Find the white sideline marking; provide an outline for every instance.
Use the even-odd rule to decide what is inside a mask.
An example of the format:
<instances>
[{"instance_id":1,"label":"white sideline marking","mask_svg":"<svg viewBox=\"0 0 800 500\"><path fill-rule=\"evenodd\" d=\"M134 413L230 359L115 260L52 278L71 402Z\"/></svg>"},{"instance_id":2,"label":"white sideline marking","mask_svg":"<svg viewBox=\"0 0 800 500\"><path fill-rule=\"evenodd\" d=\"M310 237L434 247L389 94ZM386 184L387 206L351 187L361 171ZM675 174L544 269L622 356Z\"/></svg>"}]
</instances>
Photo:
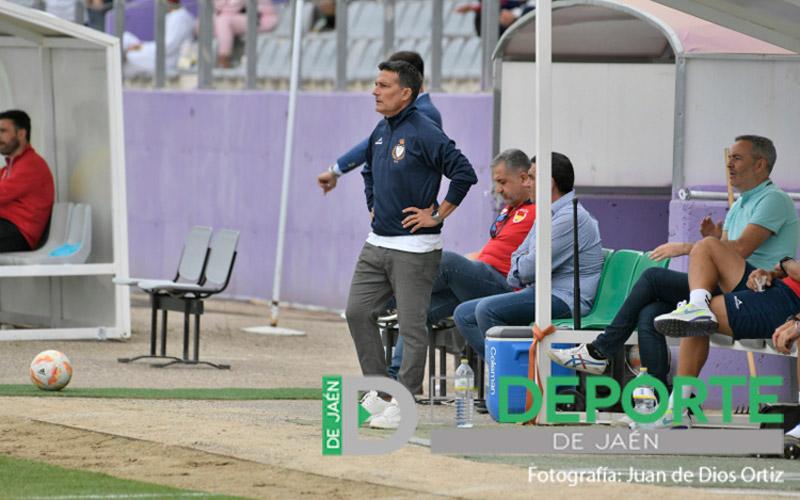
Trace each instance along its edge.
<instances>
[{"instance_id":1,"label":"white sideline marking","mask_svg":"<svg viewBox=\"0 0 800 500\"><path fill-rule=\"evenodd\" d=\"M189 497L208 497L212 494L199 492L195 493L189 492L184 493L151 493L129 494L108 494L104 495L98 494L76 495L46 496L31 496L22 498L29 500L69 500L92 499L128 499L151 498L166 498Z\"/></svg>"},{"instance_id":2,"label":"white sideline marking","mask_svg":"<svg viewBox=\"0 0 800 500\"><path fill-rule=\"evenodd\" d=\"M242 330L246 332L251 333L266 335L289 336L304 336L307 334L303 331L280 327L262 326L258 326L256 327L252 327L242 328Z\"/></svg>"}]
</instances>

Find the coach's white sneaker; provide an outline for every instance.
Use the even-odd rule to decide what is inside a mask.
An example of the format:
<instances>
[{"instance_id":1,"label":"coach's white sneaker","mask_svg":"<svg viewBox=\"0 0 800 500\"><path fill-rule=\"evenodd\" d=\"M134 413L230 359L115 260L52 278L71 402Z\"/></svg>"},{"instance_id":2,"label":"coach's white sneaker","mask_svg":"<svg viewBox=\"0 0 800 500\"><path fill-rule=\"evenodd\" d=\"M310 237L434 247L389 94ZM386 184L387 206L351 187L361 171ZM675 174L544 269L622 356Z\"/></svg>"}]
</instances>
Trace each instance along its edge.
<instances>
[{"instance_id":1,"label":"coach's white sneaker","mask_svg":"<svg viewBox=\"0 0 800 500\"><path fill-rule=\"evenodd\" d=\"M372 390L365 394L362 398L360 403L362 407L370 413L370 415L365 422L368 423L375 417L381 414L390 403L381 398L375 390Z\"/></svg>"},{"instance_id":2,"label":"coach's white sneaker","mask_svg":"<svg viewBox=\"0 0 800 500\"><path fill-rule=\"evenodd\" d=\"M714 313L707 307L698 307L686 301L682 301L674 311L656 317L654 321L654 327L661 334L672 337L703 336L709 336L717 330L718 326L718 321Z\"/></svg>"},{"instance_id":3,"label":"coach's white sneaker","mask_svg":"<svg viewBox=\"0 0 800 500\"><path fill-rule=\"evenodd\" d=\"M576 347L567 349L552 349L548 352L548 356L556 363L567 368L592 374L599 375L604 373L608 364L608 360L604 359L596 359L590 354L587 348L587 344L581 344Z\"/></svg>"},{"instance_id":4,"label":"coach's white sneaker","mask_svg":"<svg viewBox=\"0 0 800 500\"><path fill-rule=\"evenodd\" d=\"M373 416L369 423L370 428L383 429L398 429L401 419L401 415L400 408L396 400L394 397L381 414Z\"/></svg>"}]
</instances>

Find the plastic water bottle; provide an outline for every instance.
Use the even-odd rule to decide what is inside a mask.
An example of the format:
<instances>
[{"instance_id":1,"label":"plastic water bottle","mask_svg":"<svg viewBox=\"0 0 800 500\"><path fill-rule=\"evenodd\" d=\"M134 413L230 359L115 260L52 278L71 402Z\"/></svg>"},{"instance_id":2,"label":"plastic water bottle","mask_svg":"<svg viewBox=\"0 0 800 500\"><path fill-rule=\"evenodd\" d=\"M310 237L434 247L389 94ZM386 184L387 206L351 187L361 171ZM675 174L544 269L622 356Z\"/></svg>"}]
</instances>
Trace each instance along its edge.
<instances>
[{"instance_id":1,"label":"plastic water bottle","mask_svg":"<svg viewBox=\"0 0 800 500\"><path fill-rule=\"evenodd\" d=\"M649 414L655 412L657 404L654 388L646 385L635 388L633 392L634 406L635 410L640 414ZM637 378L647 375L647 368L641 366Z\"/></svg>"},{"instance_id":2,"label":"plastic water bottle","mask_svg":"<svg viewBox=\"0 0 800 500\"><path fill-rule=\"evenodd\" d=\"M469 428L473 427L472 417L473 419L474 395L474 373L470 366L466 358L462 358L460 364L455 373L455 389L456 397L455 401L456 409L456 425L460 428Z\"/></svg>"}]
</instances>

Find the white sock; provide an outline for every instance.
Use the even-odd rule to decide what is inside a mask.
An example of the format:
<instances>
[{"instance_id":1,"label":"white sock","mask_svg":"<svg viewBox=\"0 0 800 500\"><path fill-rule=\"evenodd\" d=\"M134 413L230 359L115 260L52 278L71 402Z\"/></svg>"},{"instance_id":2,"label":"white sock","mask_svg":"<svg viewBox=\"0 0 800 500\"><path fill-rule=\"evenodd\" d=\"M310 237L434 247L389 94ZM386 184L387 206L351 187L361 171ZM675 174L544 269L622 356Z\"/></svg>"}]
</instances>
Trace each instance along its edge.
<instances>
[{"instance_id":1,"label":"white sock","mask_svg":"<svg viewBox=\"0 0 800 500\"><path fill-rule=\"evenodd\" d=\"M681 386L681 392L683 400L686 400L690 398L692 393L692 386ZM670 395L668 402L668 408L671 409L674 407L674 390Z\"/></svg>"},{"instance_id":2,"label":"white sock","mask_svg":"<svg viewBox=\"0 0 800 500\"><path fill-rule=\"evenodd\" d=\"M696 289L692 290L691 289L689 302L693 305L700 308L708 308L711 298L711 293L704 289Z\"/></svg>"},{"instance_id":3,"label":"white sock","mask_svg":"<svg viewBox=\"0 0 800 500\"><path fill-rule=\"evenodd\" d=\"M800 424L799 424L792 429L786 432L786 435L789 435L800 439Z\"/></svg>"}]
</instances>

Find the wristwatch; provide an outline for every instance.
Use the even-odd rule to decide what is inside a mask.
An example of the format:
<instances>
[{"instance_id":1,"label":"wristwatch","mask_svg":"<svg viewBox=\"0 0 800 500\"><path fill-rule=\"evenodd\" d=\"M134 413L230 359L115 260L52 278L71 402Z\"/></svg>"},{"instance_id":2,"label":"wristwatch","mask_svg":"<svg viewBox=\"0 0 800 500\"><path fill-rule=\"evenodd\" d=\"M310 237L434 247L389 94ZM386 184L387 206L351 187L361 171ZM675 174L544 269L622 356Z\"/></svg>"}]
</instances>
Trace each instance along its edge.
<instances>
[{"instance_id":1,"label":"wristwatch","mask_svg":"<svg viewBox=\"0 0 800 500\"><path fill-rule=\"evenodd\" d=\"M789 256L785 256L787 257L782 258L779 263L779 266L784 275L788 276L788 273L785 268L784 265L786 262L795 260L794 259L794 258Z\"/></svg>"},{"instance_id":2,"label":"wristwatch","mask_svg":"<svg viewBox=\"0 0 800 500\"><path fill-rule=\"evenodd\" d=\"M341 176L342 174L337 171L336 166L335 164L331 165L330 165L328 169L328 172L332 173L337 178Z\"/></svg>"},{"instance_id":3,"label":"wristwatch","mask_svg":"<svg viewBox=\"0 0 800 500\"><path fill-rule=\"evenodd\" d=\"M432 212L431 216L433 219L437 224L437 225L441 225L443 222L443 218L439 215L438 210L439 209L437 209Z\"/></svg>"}]
</instances>

